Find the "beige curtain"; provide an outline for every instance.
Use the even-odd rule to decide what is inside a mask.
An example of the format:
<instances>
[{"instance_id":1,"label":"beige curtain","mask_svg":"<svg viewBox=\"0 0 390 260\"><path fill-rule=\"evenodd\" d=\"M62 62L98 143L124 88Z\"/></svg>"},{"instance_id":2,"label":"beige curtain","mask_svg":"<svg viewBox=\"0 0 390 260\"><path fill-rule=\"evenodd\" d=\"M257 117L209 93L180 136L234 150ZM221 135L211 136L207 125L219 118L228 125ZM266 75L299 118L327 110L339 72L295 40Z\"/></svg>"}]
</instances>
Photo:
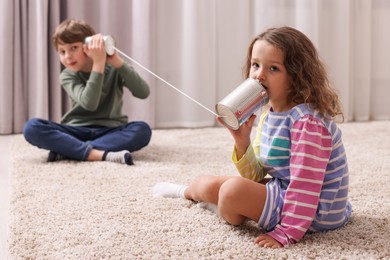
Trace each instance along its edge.
<instances>
[{"instance_id":1,"label":"beige curtain","mask_svg":"<svg viewBox=\"0 0 390 260\"><path fill-rule=\"evenodd\" d=\"M60 21L66 18L85 19L98 31L115 37L118 48L158 75L208 108L214 111L214 105L236 87L242 80L241 70L249 41L257 34L271 26L288 25L301 30L312 39L328 67L331 79L340 94L347 121L390 120L390 106L386 105L390 90L390 36L387 28L390 23L390 1L383 0L210 0L59 0L1 0L0 5L0 31L3 36L0 40L0 134L20 133L27 118L38 117L59 121L68 106L68 101L57 81L61 69L59 60L50 42L51 34ZM152 94L147 100L136 100L127 94L124 109L131 120L145 120L155 128L168 127L199 127L216 125L212 114L133 63L134 68L151 84Z\"/></svg>"},{"instance_id":2,"label":"beige curtain","mask_svg":"<svg viewBox=\"0 0 390 260\"><path fill-rule=\"evenodd\" d=\"M2 59L0 63L0 134L19 133L27 119L34 116L58 120L62 116L62 94L56 82L60 71L60 66L55 51L51 48L49 31L60 21L59 12L59 2L50 0L12 1L7 0L0 3L1 20L0 29L3 36L0 41L0 50Z\"/></svg>"}]
</instances>

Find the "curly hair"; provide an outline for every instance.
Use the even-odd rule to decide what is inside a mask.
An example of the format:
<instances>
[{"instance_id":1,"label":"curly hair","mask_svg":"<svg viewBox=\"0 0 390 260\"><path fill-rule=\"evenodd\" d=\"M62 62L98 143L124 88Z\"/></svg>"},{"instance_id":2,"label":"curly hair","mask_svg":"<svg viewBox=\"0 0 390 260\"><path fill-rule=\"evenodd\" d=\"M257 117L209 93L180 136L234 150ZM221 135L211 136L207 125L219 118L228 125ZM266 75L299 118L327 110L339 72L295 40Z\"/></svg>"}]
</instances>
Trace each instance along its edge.
<instances>
[{"instance_id":1,"label":"curly hair","mask_svg":"<svg viewBox=\"0 0 390 260\"><path fill-rule=\"evenodd\" d=\"M244 77L247 78L249 75L251 64L251 58L253 47L256 41L260 40L264 40L271 44L282 51L284 55L284 65L292 81L291 87L287 96L290 101L299 104L304 103L308 104L313 108L319 111L323 116L334 119L337 116L341 116L341 121L344 121L342 107L337 91L330 84L325 66L321 60L315 47L308 37L301 32L291 27L280 27L278 28L270 28L253 39L248 48L246 62L243 68Z\"/></svg>"},{"instance_id":2,"label":"curly hair","mask_svg":"<svg viewBox=\"0 0 390 260\"><path fill-rule=\"evenodd\" d=\"M91 36L95 34L95 30L91 26L85 22L80 20L71 19L67 19L62 22L56 29L52 37L52 43L57 50L59 44L65 44L79 42L84 42L86 37Z\"/></svg>"}]
</instances>

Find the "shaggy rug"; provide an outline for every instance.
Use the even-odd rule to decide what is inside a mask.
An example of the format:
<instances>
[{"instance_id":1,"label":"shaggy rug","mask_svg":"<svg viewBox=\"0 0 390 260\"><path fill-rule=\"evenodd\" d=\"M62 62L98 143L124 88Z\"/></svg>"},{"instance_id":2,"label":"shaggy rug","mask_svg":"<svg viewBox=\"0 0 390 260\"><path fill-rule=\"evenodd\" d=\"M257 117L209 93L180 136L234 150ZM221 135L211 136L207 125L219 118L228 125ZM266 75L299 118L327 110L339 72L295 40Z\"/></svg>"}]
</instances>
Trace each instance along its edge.
<instances>
[{"instance_id":1,"label":"shaggy rug","mask_svg":"<svg viewBox=\"0 0 390 260\"><path fill-rule=\"evenodd\" d=\"M83 162L65 161L46 163L47 152L29 145L20 134L14 137L12 145L12 184L9 235L9 253L12 259L210 259L390 259L390 202L389 195L390 173L390 121L375 122L341 124L350 167L350 200L354 207L350 224L338 230L307 235L297 245L280 249L264 249L254 244L255 237L262 232L253 221L249 221L238 227L231 226L210 211L198 207L196 203L179 199L153 198L151 191L156 182L166 181L187 184L198 175L237 175L231 160L232 138L225 128L182 129L158 129L154 131L150 145L142 151L134 153L135 167L106 162Z\"/></svg>"}]
</instances>

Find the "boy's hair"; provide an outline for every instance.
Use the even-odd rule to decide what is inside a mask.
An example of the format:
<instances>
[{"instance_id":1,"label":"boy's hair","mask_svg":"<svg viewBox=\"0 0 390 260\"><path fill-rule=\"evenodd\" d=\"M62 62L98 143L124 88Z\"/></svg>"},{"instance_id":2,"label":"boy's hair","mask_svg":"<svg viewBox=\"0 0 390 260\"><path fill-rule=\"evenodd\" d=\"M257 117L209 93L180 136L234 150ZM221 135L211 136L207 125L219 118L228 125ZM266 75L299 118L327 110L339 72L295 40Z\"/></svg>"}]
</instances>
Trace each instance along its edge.
<instances>
[{"instance_id":1,"label":"boy's hair","mask_svg":"<svg viewBox=\"0 0 390 260\"><path fill-rule=\"evenodd\" d=\"M95 30L89 25L85 22L80 20L71 19L67 19L62 22L56 29L52 37L52 42L56 50L57 50L59 44L66 44L78 42L84 42L86 37L91 36L95 34Z\"/></svg>"},{"instance_id":2,"label":"boy's hair","mask_svg":"<svg viewBox=\"0 0 390 260\"><path fill-rule=\"evenodd\" d=\"M244 77L249 77L251 65L251 59L254 43L259 40L265 40L283 52L284 56L284 65L291 80L291 87L287 96L288 100L298 104L305 103L318 110L323 116L333 118L339 115L341 116L341 121L343 121L343 116L342 107L337 92L330 84L325 66L319 57L315 47L308 37L301 32L291 27L281 27L279 28L270 28L253 39L248 49L246 63L244 66Z\"/></svg>"}]
</instances>

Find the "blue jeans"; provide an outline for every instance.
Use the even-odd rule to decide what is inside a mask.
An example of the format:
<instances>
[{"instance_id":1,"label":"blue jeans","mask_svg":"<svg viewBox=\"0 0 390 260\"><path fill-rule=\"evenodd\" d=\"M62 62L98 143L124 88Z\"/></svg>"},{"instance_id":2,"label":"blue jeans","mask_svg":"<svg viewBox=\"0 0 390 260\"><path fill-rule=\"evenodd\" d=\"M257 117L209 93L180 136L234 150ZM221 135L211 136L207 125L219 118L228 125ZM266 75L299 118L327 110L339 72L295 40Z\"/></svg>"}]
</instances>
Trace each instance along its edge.
<instances>
[{"instance_id":1,"label":"blue jeans","mask_svg":"<svg viewBox=\"0 0 390 260\"><path fill-rule=\"evenodd\" d=\"M23 134L26 140L33 145L43 149L49 150L62 155L70 159L77 160L87 160L89 154L92 149L107 151L116 151L127 150L131 152L139 150L147 145L151 138L151 128L145 122L139 121L131 122L121 126L112 128L95 126L72 126L60 124L47 120L36 118L32 118L26 122L23 130Z\"/></svg>"}]
</instances>

